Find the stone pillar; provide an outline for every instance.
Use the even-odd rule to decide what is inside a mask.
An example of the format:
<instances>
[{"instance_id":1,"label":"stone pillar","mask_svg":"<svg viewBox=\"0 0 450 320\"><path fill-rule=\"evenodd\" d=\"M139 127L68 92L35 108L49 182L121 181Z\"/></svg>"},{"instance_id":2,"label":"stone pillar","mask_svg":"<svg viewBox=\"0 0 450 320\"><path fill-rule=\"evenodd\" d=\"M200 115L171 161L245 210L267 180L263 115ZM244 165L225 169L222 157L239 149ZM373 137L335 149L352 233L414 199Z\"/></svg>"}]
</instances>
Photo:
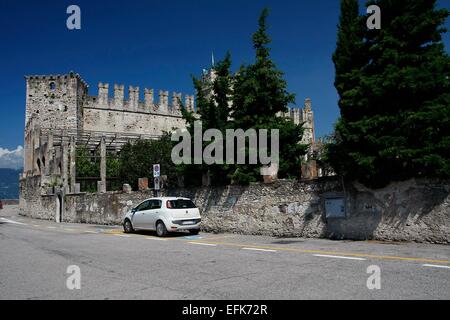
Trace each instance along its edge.
<instances>
[{"instance_id":1,"label":"stone pillar","mask_svg":"<svg viewBox=\"0 0 450 320\"><path fill-rule=\"evenodd\" d=\"M64 142L63 141L61 153L62 151L62 160L61 171L63 190L63 194L68 193L69 189L68 184L68 180L69 174L68 176L69 160L69 149L68 142Z\"/></svg>"},{"instance_id":2,"label":"stone pillar","mask_svg":"<svg viewBox=\"0 0 450 320\"><path fill-rule=\"evenodd\" d=\"M100 82L98 85L98 106L101 107L107 107L108 105L109 88L109 84L107 83L104 84Z\"/></svg>"},{"instance_id":3,"label":"stone pillar","mask_svg":"<svg viewBox=\"0 0 450 320\"><path fill-rule=\"evenodd\" d=\"M264 183L269 184L274 182L278 180L278 177L279 165L274 163L269 166L265 166L260 169L260 173L263 177Z\"/></svg>"},{"instance_id":4,"label":"stone pillar","mask_svg":"<svg viewBox=\"0 0 450 320\"><path fill-rule=\"evenodd\" d=\"M139 87L135 87L131 86L129 88L129 101L128 105L130 109L135 110L139 109L138 108L139 102Z\"/></svg>"},{"instance_id":5,"label":"stone pillar","mask_svg":"<svg viewBox=\"0 0 450 320\"><path fill-rule=\"evenodd\" d=\"M124 85L116 85L118 84L114 85L114 104L116 108L123 108L124 104Z\"/></svg>"},{"instance_id":6,"label":"stone pillar","mask_svg":"<svg viewBox=\"0 0 450 320\"><path fill-rule=\"evenodd\" d=\"M149 111L153 108L154 102L154 90L152 89L144 89L144 97L145 109Z\"/></svg>"},{"instance_id":7,"label":"stone pillar","mask_svg":"<svg viewBox=\"0 0 450 320\"><path fill-rule=\"evenodd\" d=\"M148 178L140 178L139 177L138 182L139 191L145 191L149 189L149 182Z\"/></svg>"},{"instance_id":8,"label":"stone pillar","mask_svg":"<svg viewBox=\"0 0 450 320\"><path fill-rule=\"evenodd\" d=\"M105 137L101 137L100 150L100 155L101 159L100 164L100 174L101 178L100 185L98 185L98 192L103 193L107 192L106 191L106 144Z\"/></svg>"},{"instance_id":9,"label":"stone pillar","mask_svg":"<svg viewBox=\"0 0 450 320\"><path fill-rule=\"evenodd\" d=\"M130 185L128 184L123 184L123 192L128 194L132 193L132 189Z\"/></svg>"},{"instance_id":10,"label":"stone pillar","mask_svg":"<svg viewBox=\"0 0 450 320\"><path fill-rule=\"evenodd\" d=\"M76 145L75 138L76 137L72 136L70 142L70 191L71 193L75 193L76 177Z\"/></svg>"},{"instance_id":11,"label":"stone pillar","mask_svg":"<svg viewBox=\"0 0 450 320\"><path fill-rule=\"evenodd\" d=\"M172 109L174 112L180 110L181 104L180 106L181 97L182 99L182 94L174 92L173 91L172 100Z\"/></svg>"},{"instance_id":12,"label":"stone pillar","mask_svg":"<svg viewBox=\"0 0 450 320\"><path fill-rule=\"evenodd\" d=\"M186 95L185 100L185 106L186 110L191 112L195 112L194 107L194 96Z\"/></svg>"},{"instance_id":13,"label":"stone pillar","mask_svg":"<svg viewBox=\"0 0 450 320\"><path fill-rule=\"evenodd\" d=\"M54 141L53 134L49 133L48 137L47 146L45 154L46 162L45 171L45 175L48 176L53 175L54 169L51 167L54 166L54 153L53 155L54 147Z\"/></svg>"},{"instance_id":14,"label":"stone pillar","mask_svg":"<svg viewBox=\"0 0 450 320\"><path fill-rule=\"evenodd\" d=\"M169 95L168 91L159 91L159 105L162 112L167 113L168 111L168 95Z\"/></svg>"},{"instance_id":15,"label":"stone pillar","mask_svg":"<svg viewBox=\"0 0 450 320\"><path fill-rule=\"evenodd\" d=\"M317 178L318 177L317 168L317 164L315 160L310 160L304 163L303 163L301 167L302 177L303 180L312 180Z\"/></svg>"}]
</instances>

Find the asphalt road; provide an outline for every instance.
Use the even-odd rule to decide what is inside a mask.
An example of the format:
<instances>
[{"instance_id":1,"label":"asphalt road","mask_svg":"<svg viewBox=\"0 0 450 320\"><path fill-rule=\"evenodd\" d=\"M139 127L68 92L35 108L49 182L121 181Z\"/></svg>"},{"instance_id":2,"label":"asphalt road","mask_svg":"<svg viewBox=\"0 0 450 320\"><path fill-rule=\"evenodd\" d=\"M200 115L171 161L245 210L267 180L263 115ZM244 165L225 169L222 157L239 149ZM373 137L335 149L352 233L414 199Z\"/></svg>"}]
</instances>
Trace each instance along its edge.
<instances>
[{"instance_id":1,"label":"asphalt road","mask_svg":"<svg viewBox=\"0 0 450 320\"><path fill-rule=\"evenodd\" d=\"M19 217L16 207L7 207L0 211L0 299L214 299L426 299L450 299L450 246L404 243L360 242L278 238L224 234L202 234L193 238L181 233L161 240L150 232L124 236L119 227L110 227L76 224L62 224ZM66 281L72 275L67 273L68 266L78 266L81 273L81 290L68 290ZM367 272L370 266L379 266L381 289L368 290L367 281L370 276Z\"/></svg>"}]
</instances>

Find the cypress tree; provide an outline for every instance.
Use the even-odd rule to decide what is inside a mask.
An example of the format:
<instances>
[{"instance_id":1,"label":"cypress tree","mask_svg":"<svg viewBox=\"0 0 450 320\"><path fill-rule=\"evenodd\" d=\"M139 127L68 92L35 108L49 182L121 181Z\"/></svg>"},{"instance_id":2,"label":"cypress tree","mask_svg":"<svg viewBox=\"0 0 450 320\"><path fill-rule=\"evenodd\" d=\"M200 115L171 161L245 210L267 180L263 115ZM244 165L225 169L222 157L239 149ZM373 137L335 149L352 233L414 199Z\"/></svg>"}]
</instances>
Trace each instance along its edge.
<instances>
[{"instance_id":1,"label":"cypress tree","mask_svg":"<svg viewBox=\"0 0 450 320\"><path fill-rule=\"evenodd\" d=\"M362 96L361 83L362 69L366 62L367 54L364 39L364 28L362 19L359 14L359 9L358 0L341 0L340 7L340 16L338 28L337 45L336 50L332 58L334 63L336 72L335 77L335 86L339 96L338 104L341 112L341 116L336 125L335 140L326 146L325 161L331 163L337 173L344 175L350 174L356 165L351 155L352 148L358 147L351 144L353 140L348 128L349 122L360 114L363 107L361 104Z\"/></svg>"},{"instance_id":2,"label":"cypress tree","mask_svg":"<svg viewBox=\"0 0 450 320\"><path fill-rule=\"evenodd\" d=\"M256 52L256 59L255 63L247 66L242 66L235 78L233 98L233 117L237 126L243 129L247 129L259 124L267 123L280 112L286 112L288 104L295 102L295 95L288 93L286 89L287 84L283 77L283 73L277 69L275 64L270 58L270 48L267 46L272 42L267 32L267 18L270 11L265 7L258 21L259 29L253 34L253 45Z\"/></svg>"},{"instance_id":3,"label":"cypress tree","mask_svg":"<svg viewBox=\"0 0 450 320\"><path fill-rule=\"evenodd\" d=\"M194 87L197 93L196 99L197 103L197 113L190 112L183 108L182 109L183 118L187 121L187 128L193 138L194 136L194 121L201 121L202 125L203 133L209 129L218 129L225 138L225 132L229 125L231 92L232 84L231 85L232 77L230 72L231 62L231 55L228 51L223 61L219 62L214 68L215 76L215 80L207 84L201 79L193 77ZM210 176L212 183L217 185L229 183L228 173L229 175L229 169L227 165L220 165L216 164L210 165L203 164L199 165L194 164L178 166L178 171L186 177L185 181L189 184L197 185L201 183L201 179L204 174L208 174ZM211 142L203 142L203 149Z\"/></svg>"},{"instance_id":4,"label":"cypress tree","mask_svg":"<svg viewBox=\"0 0 450 320\"><path fill-rule=\"evenodd\" d=\"M247 66L242 66L234 78L233 87L233 101L232 112L233 124L236 129L265 129L269 130L277 128L280 132L280 150L279 177L295 177L300 175L300 166L301 158L306 152L307 146L300 144L303 133L302 125L294 125L291 120L279 116L288 111L288 105L295 102L295 96L287 91L287 83L283 78L283 74L271 59L269 45L272 41L267 33L267 20L269 11L266 7L258 20L258 29L253 36L253 44L255 51L255 62ZM239 165L234 168L231 176L233 181L243 184L258 181L260 177L260 165Z\"/></svg>"},{"instance_id":5,"label":"cypress tree","mask_svg":"<svg viewBox=\"0 0 450 320\"><path fill-rule=\"evenodd\" d=\"M446 9L437 10L435 0L379 0L369 1L367 5L376 4L382 9L382 30L365 30L363 50L361 55L363 66L357 64L350 70L343 67L345 59L355 58L356 49L348 52L340 50L339 41L335 56L337 79L350 78L351 88L337 82L336 86L340 96L341 118L336 127L337 143L331 147L329 156L336 169L352 179L358 179L371 186L382 187L391 181L402 180L414 177L450 177L450 98L449 81L450 61L442 42L441 34L445 31L443 25L449 13ZM349 14L350 9L342 5L344 11L341 16ZM343 35L344 27L339 27L339 40Z\"/></svg>"}]
</instances>

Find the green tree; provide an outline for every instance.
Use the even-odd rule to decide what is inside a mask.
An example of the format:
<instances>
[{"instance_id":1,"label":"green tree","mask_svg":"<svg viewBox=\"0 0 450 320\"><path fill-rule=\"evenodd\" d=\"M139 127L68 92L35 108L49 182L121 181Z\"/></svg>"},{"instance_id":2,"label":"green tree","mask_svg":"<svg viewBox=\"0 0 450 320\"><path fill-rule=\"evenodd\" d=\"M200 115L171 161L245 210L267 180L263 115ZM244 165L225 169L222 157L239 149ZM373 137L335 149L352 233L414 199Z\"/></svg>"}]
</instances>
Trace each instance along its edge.
<instances>
[{"instance_id":1,"label":"green tree","mask_svg":"<svg viewBox=\"0 0 450 320\"><path fill-rule=\"evenodd\" d=\"M295 95L289 93L286 88L287 84L283 77L283 73L277 69L275 64L270 58L270 48L267 46L272 42L267 33L267 19L269 11L266 7L263 11L259 19L259 27L253 36L253 45L256 52L256 59L255 63L250 65L241 67L235 78L234 86L232 115L235 121L236 126L243 129L251 128L257 124L263 124L270 123L279 112L287 112L288 103L295 103Z\"/></svg>"},{"instance_id":2,"label":"green tree","mask_svg":"<svg viewBox=\"0 0 450 320\"><path fill-rule=\"evenodd\" d=\"M218 129L225 137L225 131L230 125L230 105L232 82L232 77L230 72L231 62L231 56L228 52L225 58L214 67L213 71L215 75L215 79L210 83L205 83L204 80L193 77L193 81L197 94L197 114L182 108L183 117L187 123L187 128L193 138L194 134L194 121L201 121L203 132L209 129ZM229 166L217 164L209 165L203 164L199 165L195 164L192 157L192 164L181 165L178 170L186 177L185 181L190 184L201 184L203 174L209 174L212 184L218 185L228 183ZM203 151L206 146L213 142L203 142Z\"/></svg>"},{"instance_id":3,"label":"green tree","mask_svg":"<svg viewBox=\"0 0 450 320\"><path fill-rule=\"evenodd\" d=\"M341 112L341 116L336 125L336 132L332 140L325 148L327 151L323 158L324 161L330 163L338 173L345 175L351 173L356 164L354 160L351 156L352 148L352 143L356 140L350 133L348 127L352 121L361 117L364 106L362 105L363 99L363 91L361 87L361 81L363 68L367 63L368 56L367 51L367 45L364 40L365 30L364 20L359 14L359 9L358 0L341 0L340 7L340 15L336 50L332 57L335 67L335 86L339 95L339 107Z\"/></svg>"},{"instance_id":4,"label":"green tree","mask_svg":"<svg viewBox=\"0 0 450 320\"><path fill-rule=\"evenodd\" d=\"M98 158L100 153L96 152L93 156L88 149L83 147L76 148L76 169L77 177L89 178L100 177L100 163Z\"/></svg>"},{"instance_id":5,"label":"green tree","mask_svg":"<svg viewBox=\"0 0 450 320\"><path fill-rule=\"evenodd\" d=\"M124 146L120 152L118 173L121 184L127 183L131 185L135 191L138 187L138 178L149 178L149 187L152 187L153 183L153 164L161 164L161 175L167 175L169 185L175 185L177 180L177 171L171 159L172 144L170 134L166 133L157 140L139 140L133 143L129 143Z\"/></svg>"},{"instance_id":6,"label":"green tree","mask_svg":"<svg viewBox=\"0 0 450 320\"><path fill-rule=\"evenodd\" d=\"M449 84L450 60L444 49L441 34L446 31L442 26L449 14L448 9L436 10L436 0L403 1L387 0L368 1L368 5L375 4L382 9L382 30L365 30L364 35L365 46L361 53L364 63L362 67L356 64L352 70L341 68L340 62L357 55L354 49L349 52L337 50L335 57L337 79L344 79L349 74L358 74L352 89L336 83L340 96L341 118L336 128L337 134L337 142L330 150L330 158L336 170L350 178L360 180L371 186L379 187L396 180L402 180L414 177L450 177L450 95ZM343 7L342 16L355 15ZM341 25L339 39L346 37L343 33L345 28ZM354 31L352 35L359 40Z\"/></svg>"},{"instance_id":7,"label":"green tree","mask_svg":"<svg viewBox=\"0 0 450 320\"><path fill-rule=\"evenodd\" d=\"M267 19L269 11L266 7L259 18L259 27L253 36L253 45L256 52L255 62L250 65L241 67L234 79L232 115L234 127L246 130L251 128L258 129L279 129L281 138L280 145L280 177L299 176L300 172L300 157L305 154L307 146L299 144L303 134L302 125L296 126L291 121L282 117L288 110L288 105L295 102L295 96L287 91L287 83L283 78L283 74L271 59L269 45L272 41L267 33ZM260 180L260 166L254 165L236 165L232 174L232 180L244 184Z\"/></svg>"}]
</instances>

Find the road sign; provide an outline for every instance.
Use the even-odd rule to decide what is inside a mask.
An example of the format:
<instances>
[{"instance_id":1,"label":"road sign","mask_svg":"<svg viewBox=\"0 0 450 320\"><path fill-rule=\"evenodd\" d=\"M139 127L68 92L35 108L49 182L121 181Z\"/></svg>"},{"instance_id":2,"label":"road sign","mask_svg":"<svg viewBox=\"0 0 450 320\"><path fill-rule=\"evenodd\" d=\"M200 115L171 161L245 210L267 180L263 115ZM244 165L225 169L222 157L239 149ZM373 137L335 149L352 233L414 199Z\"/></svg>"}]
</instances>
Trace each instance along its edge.
<instances>
[{"instance_id":1,"label":"road sign","mask_svg":"<svg viewBox=\"0 0 450 320\"><path fill-rule=\"evenodd\" d=\"M161 175L160 169L160 165L159 164L155 164L154 166L153 164L153 172L154 178L159 178Z\"/></svg>"},{"instance_id":2,"label":"road sign","mask_svg":"<svg viewBox=\"0 0 450 320\"><path fill-rule=\"evenodd\" d=\"M155 177L154 180L154 189L158 191L160 190L160 182L161 182L159 177Z\"/></svg>"}]
</instances>

